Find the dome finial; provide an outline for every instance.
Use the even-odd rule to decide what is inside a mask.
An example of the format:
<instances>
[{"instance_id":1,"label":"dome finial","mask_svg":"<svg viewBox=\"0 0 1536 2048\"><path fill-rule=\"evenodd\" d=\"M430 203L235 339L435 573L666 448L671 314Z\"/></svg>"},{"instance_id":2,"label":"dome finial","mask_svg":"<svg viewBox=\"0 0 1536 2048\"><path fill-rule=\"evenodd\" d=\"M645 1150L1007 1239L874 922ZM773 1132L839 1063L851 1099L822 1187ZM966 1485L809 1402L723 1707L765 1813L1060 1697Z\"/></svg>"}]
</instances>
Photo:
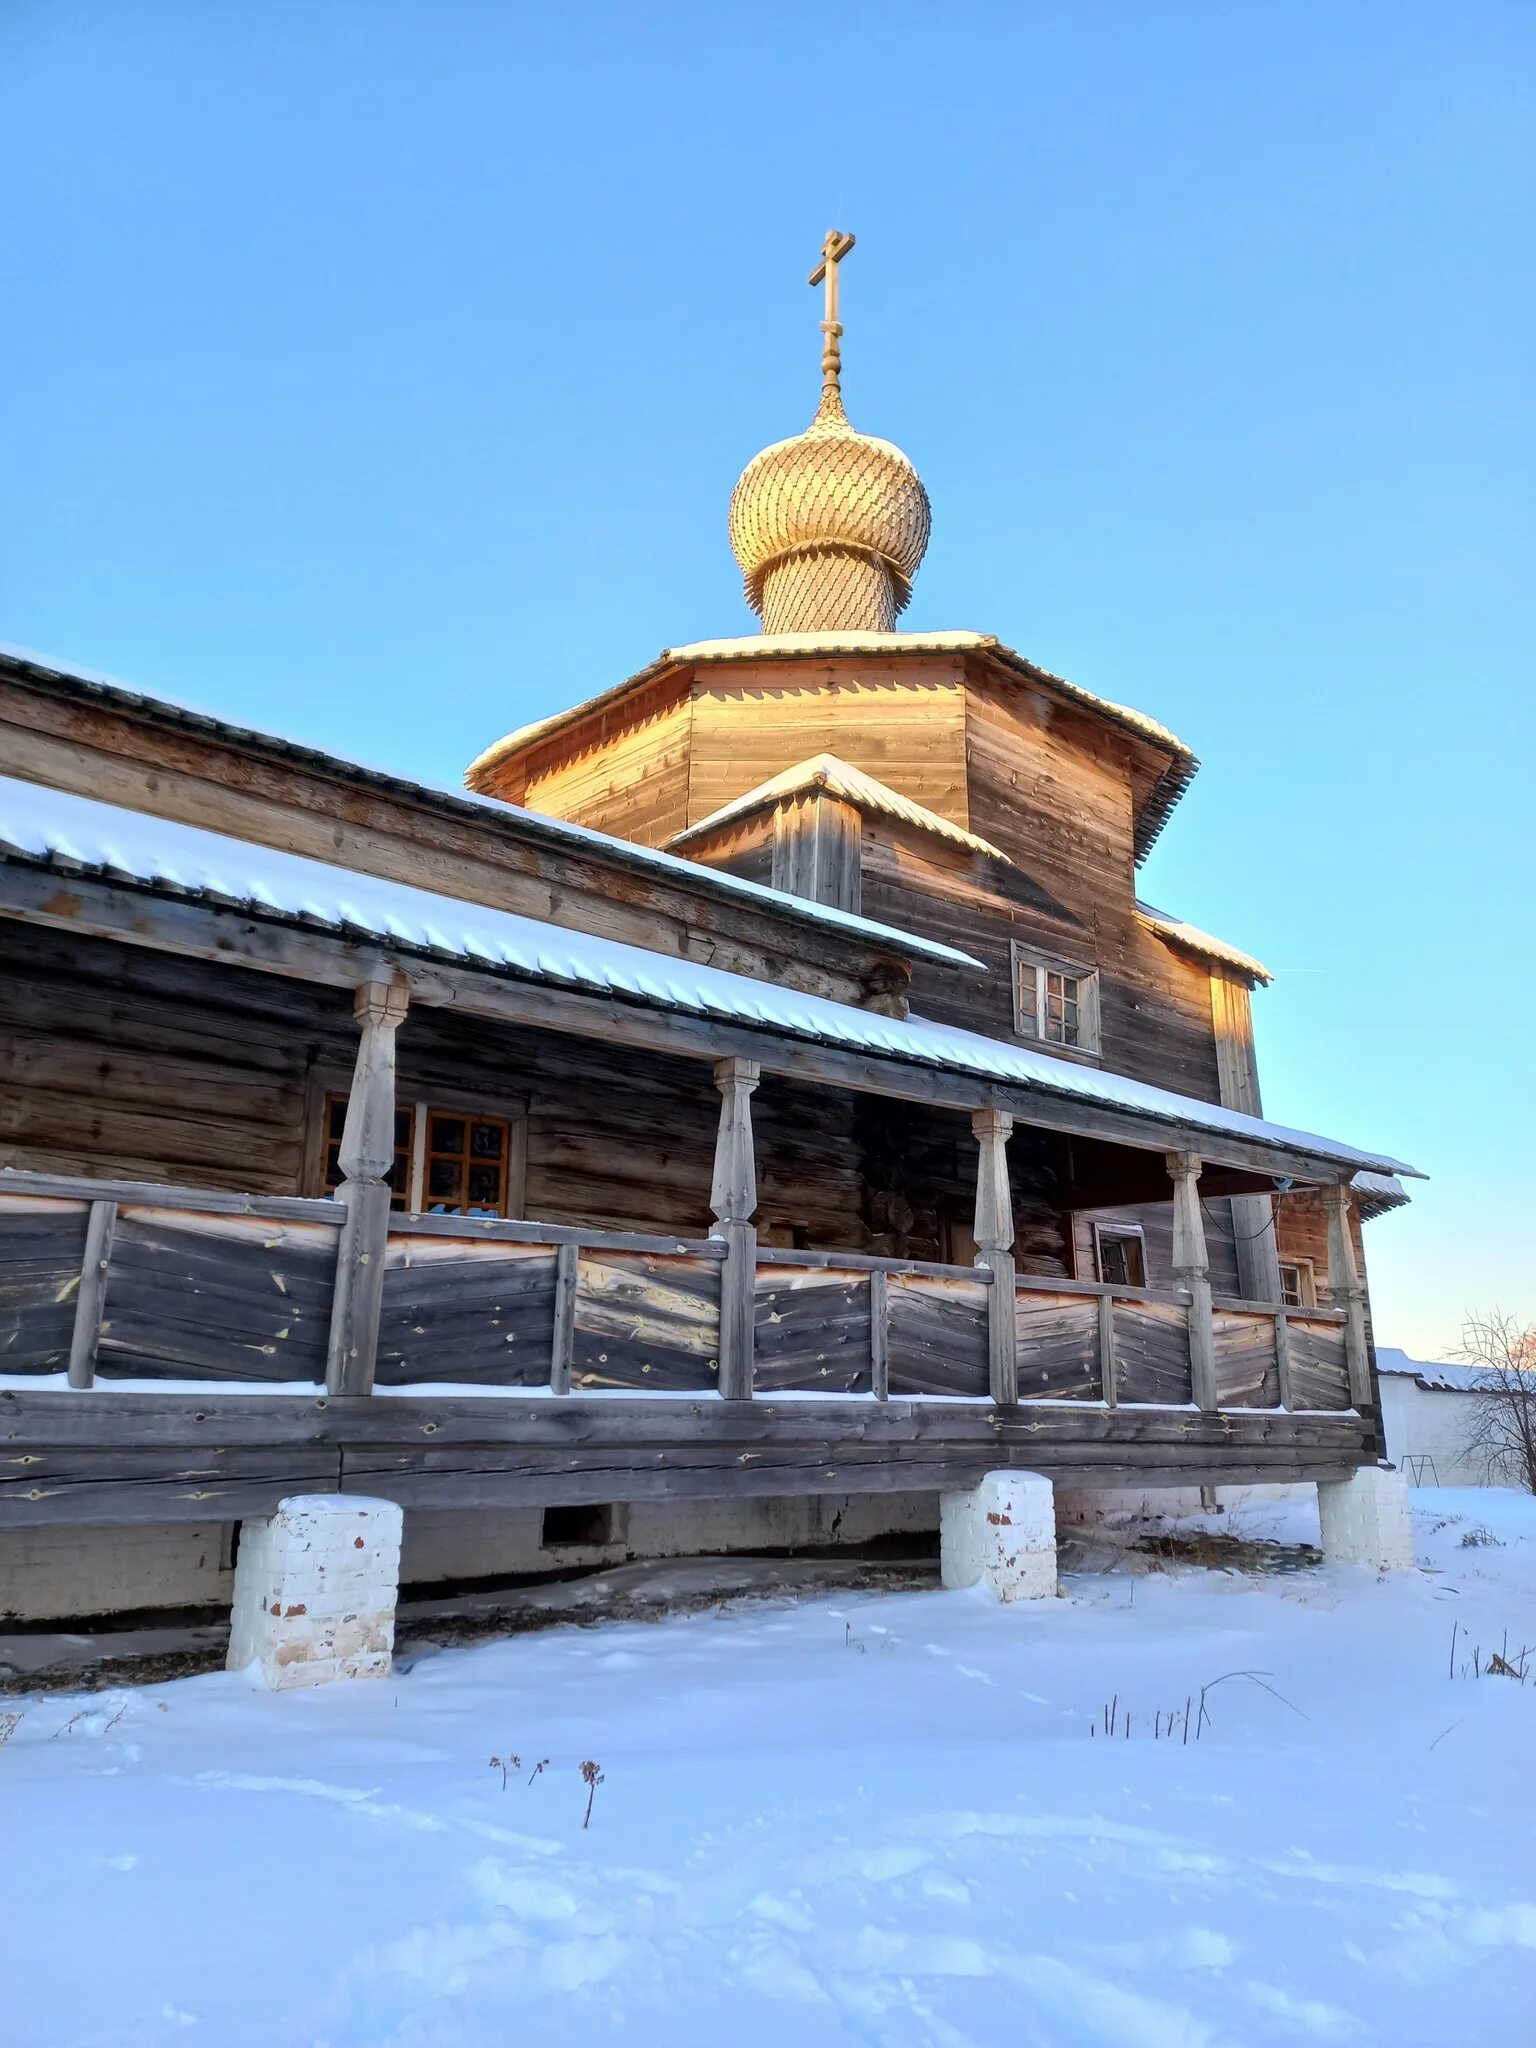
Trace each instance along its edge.
<instances>
[{"instance_id":1,"label":"dome finial","mask_svg":"<svg viewBox=\"0 0 1536 2048\"><path fill-rule=\"evenodd\" d=\"M743 572L747 601L760 616L765 634L890 632L910 596L911 582L926 549L931 516L925 491L911 463L897 447L851 429L842 404L838 266L855 245L854 235L832 230L808 283L826 283L821 399L812 424L803 434L765 449L746 467L731 497L730 540Z\"/></svg>"},{"instance_id":2,"label":"dome finial","mask_svg":"<svg viewBox=\"0 0 1536 2048\"><path fill-rule=\"evenodd\" d=\"M828 232L822 248L821 260L808 277L810 287L825 282L825 314L820 326L824 339L822 359L823 387L817 418L843 417L840 383L842 326L839 315L839 264L856 245L854 234L834 230Z\"/></svg>"}]
</instances>

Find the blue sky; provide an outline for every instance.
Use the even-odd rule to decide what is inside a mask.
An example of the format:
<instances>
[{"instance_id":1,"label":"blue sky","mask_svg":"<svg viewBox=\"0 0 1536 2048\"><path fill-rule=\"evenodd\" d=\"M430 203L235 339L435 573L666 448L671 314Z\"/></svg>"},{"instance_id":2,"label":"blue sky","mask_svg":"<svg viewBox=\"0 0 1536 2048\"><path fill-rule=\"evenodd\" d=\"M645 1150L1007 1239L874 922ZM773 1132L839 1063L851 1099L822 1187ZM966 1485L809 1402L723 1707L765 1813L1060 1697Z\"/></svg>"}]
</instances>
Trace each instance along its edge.
<instances>
[{"instance_id":1,"label":"blue sky","mask_svg":"<svg viewBox=\"0 0 1536 2048\"><path fill-rule=\"evenodd\" d=\"M1434 1174L1411 1211L1372 1226L1368 1250L1382 1338L1443 1352L1472 1306L1536 1312L1532 656L1536 7L1511 4L1334 4L664 5L9 2L0 12L0 140L10 217L0 388L8 487L0 514L0 636L363 758L449 781L501 731L616 682L670 643L752 629L723 533L729 485L756 448L807 423L817 390L817 305L803 278L829 225L858 233L843 285L849 416L912 454L934 501L935 536L904 625L990 630L1047 666L1170 722L1205 764L1144 875L1145 894L1268 959L1279 979L1256 1003L1266 1107L1277 1118L1383 1146Z\"/></svg>"}]
</instances>

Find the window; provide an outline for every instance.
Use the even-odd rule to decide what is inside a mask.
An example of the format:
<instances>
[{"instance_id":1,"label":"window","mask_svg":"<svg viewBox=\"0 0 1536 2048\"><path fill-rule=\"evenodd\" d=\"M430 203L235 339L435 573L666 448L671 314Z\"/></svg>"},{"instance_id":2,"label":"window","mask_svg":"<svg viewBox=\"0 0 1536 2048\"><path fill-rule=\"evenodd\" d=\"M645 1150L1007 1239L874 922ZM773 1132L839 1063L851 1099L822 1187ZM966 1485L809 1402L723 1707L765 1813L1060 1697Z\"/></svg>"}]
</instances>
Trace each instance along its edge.
<instances>
[{"instance_id":1,"label":"window","mask_svg":"<svg viewBox=\"0 0 1536 2048\"><path fill-rule=\"evenodd\" d=\"M509 1120L419 1102L396 1108L394 1164L388 1177L392 1209L426 1213L504 1216L507 1211L513 1128ZM347 1104L347 1095L333 1092L326 1099L325 1193L332 1193L342 1180L339 1151Z\"/></svg>"},{"instance_id":2,"label":"window","mask_svg":"<svg viewBox=\"0 0 1536 2048\"><path fill-rule=\"evenodd\" d=\"M1280 1261L1281 1300L1285 1306L1295 1308L1316 1307L1317 1301L1314 1269L1311 1260Z\"/></svg>"},{"instance_id":3,"label":"window","mask_svg":"<svg viewBox=\"0 0 1536 2048\"><path fill-rule=\"evenodd\" d=\"M1094 1228L1097 1277L1102 1284L1143 1287L1147 1284L1144 1239L1140 1226L1108 1226L1095 1224Z\"/></svg>"},{"instance_id":4,"label":"window","mask_svg":"<svg viewBox=\"0 0 1536 2048\"><path fill-rule=\"evenodd\" d=\"M1014 948L1016 1028L1019 1034L1068 1051L1095 1053L1099 1050L1098 977L1094 971L1040 955L1016 944Z\"/></svg>"},{"instance_id":5,"label":"window","mask_svg":"<svg viewBox=\"0 0 1536 2048\"><path fill-rule=\"evenodd\" d=\"M404 1210L409 1206L415 1115L414 1107L397 1108L395 1119L395 1159L387 1178L391 1193L391 1209ZM326 1141L324 1175L324 1192L331 1194L343 1179L339 1159L339 1149L343 1133L348 1099L346 1095L333 1093L326 1098Z\"/></svg>"}]
</instances>

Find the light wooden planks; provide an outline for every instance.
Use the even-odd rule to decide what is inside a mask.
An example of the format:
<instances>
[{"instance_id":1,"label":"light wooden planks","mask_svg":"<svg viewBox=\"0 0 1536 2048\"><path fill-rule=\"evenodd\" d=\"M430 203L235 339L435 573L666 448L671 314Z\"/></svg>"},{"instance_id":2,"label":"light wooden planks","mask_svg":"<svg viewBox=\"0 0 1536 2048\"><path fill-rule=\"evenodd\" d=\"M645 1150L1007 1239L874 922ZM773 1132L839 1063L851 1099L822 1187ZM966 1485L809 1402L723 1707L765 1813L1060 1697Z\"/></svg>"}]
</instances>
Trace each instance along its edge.
<instances>
[{"instance_id":1,"label":"light wooden planks","mask_svg":"<svg viewBox=\"0 0 1536 2048\"><path fill-rule=\"evenodd\" d=\"M1191 1400L1191 1373L1186 1311L1180 1307L1143 1300L1133 1302L1117 1299L1114 1310L1119 1402L1128 1403L1184 1404Z\"/></svg>"},{"instance_id":2,"label":"light wooden planks","mask_svg":"<svg viewBox=\"0 0 1536 2048\"><path fill-rule=\"evenodd\" d=\"M1223 1408L1242 1407L1274 1408L1280 1404L1280 1383L1277 1360L1274 1317L1216 1307L1212 1317L1215 1374L1219 1405Z\"/></svg>"},{"instance_id":3,"label":"light wooden planks","mask_svg":"<svg viewBox=\"0 0 1536 2048\"><path fill-rule=\"evenodd\" d=\"M1302 1312L1292 1310L1287 1313L1288 1352L1294 1407L1299 1411L1345 1409L1351 1406L1344 1328L1337 1320L1324 1324L1308 1321Z\"/></svg>"}]
</instances>

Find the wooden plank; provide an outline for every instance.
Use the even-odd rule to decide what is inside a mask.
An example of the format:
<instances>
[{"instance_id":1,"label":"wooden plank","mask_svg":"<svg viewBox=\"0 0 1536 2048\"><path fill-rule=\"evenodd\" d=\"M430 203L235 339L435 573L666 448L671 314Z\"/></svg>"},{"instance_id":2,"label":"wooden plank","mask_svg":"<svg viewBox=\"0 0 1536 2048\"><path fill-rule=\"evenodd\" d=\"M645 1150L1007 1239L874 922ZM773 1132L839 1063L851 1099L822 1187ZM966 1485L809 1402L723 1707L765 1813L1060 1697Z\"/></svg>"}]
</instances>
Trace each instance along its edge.
<instances>
[{"instance_id":1,"label":"wooden plank","mask_svg":"<svg viewBox=\"0 0 1536 2048\"><path fill-rule=\"evenodd\" d=\"M101 1325L96 1364L97 1377L150 1376L315 1380L323 1378L328 1318L327 1270L336 1239L334 1231L305 1224L123 1205L117 1209L106 1314Z\"/></svg>"},{"instance_id":2,"label":"wooden plank","mask_svg":"<svg viewBox=\"0 0 1536 2048\"><path fill-rule=\"evenodd\" d=\"M379 1385L400 1386L416 1381L541 1387L548 1384L558 1257L574 1248L508 1243L483 1243L403 1233L391 1237L386 1251L379 1326L376 1380Z\"/></svg>"},{"instance_id":3,"label":"wooden plank","mask_svg":"<svg viewBox=\"0 0 1536 2048\"><path fill-rule=\"evenodd\" d=\"M691 1238L590 1229L583 1225L568 1226L529 1219L507 1219L407 1212L391 1215L391 1235L432 1236L467 1240L555 1246L569 1244L600 1250L651 1252L724 1260L725 1246L716 1238Z\"/></svg>"},{"instance_id":4,"label":"wooden plank","mask_svg":"<svg viewBox=\"0 0 1536 2048\"><path fill-rule=\"evenodd\" d=\"M344 1458L337 1448L207 1448L189 1459L168 1458L161 1450L114 1447L71 1451L54 1458L32 1456L24 1476L11 1478L0 1464L0 1528L146 1523L216 1523L271 1513L285 1496L298 1492L337 1492Z\"/></svg>"},{"instance_id":5,"label":"wooden plank","mask_svg":"<svg viewBox=\"0 0 1536 2048\"><path fill-rule=\"evenodd\" d=\"M579 1259L572 1358L572 1390L606 1387L654 1388L661 1391L715 1390L719 1373L719 1265L691 1257L615 1252Z\"/></svg>"},{"instance_id":6,"label":"wooden plank","mask_svg":"<svg viewBox=\"0 0 1536 2048\"><path fill-rule=\"evenodd\" d=\"M871 1391L877 1401L884 1402L889 1399L889 1302L888 1295L889 1275L883 1270L871 1270L868 1282L868 1308L870 1324L871 1373Z\"/></svg>"},{"instance_id":7,"label":"wooden plank","mask_svg":"<svg viewBox=\"0 0 1536 2048\"><path fill-rule=\"evenodd\" d=\"M1098 1357L1099 1304L1094 1300L1066 1294L1054 1297L1035 1292L1017 1297L1016 1315L1019 1399L1023 1401L1043 1398L1097 1400L1103 1397Z\"/></svg>"},{"instance_id":8,"label":"wooden plank","mask_svg":"<svg viewBox=\"0 0 1536 2048\"><path fill-rule=\"evenodd\" d=\"M868 1279L822 1268L775 1265L758 1270L754 1303L754 1399L790 1388L840 1394L871 1390L871 1302Z\"/></svg>"},{"instance_id":9,"label":"wooden plank","mask_svg":"<svg viewBox=\"0 0 1536 2048\"><path fill-rule=\"evenodd\" d=\"M68 1363L68 1378L71 1388L87 1388L93 1383L100 1335L105 1308L110 1256L118 1211L116 1203L105 1199L91 1202Z\"/></svg>"},{"instance_id":10,"label":"wooden plank","mask_svg":"<svg viewBox=\"0 0 1536 2048\"><path fill-rule=\"evenodd\" d=\"M573 1241L561 1243L557 1249L550 1371L550 1384L553 1392L561 1396L570 1394L575 1342L575 1329L580 1257L578 1245Z\"/></svg>"},{"instance_id":11,"label":"wooden plank","mask_svg":"<svg viewBox=\"0 0 1536 2048\"><path fill-rule=\"evenodd\" d=\"M1352 1406L1344 1331L1335 1323L1318 1323L1310 1313L1291 1311L1288 1320L1289 1347L1293 1401L1296 1409L1301 1412L1346 1409Z\"/></svg>"},{"instance_id":12,"label":"wooden plank","mask_svg":"<svg viewBox=\"0 0 1536 2048\"><path fill-rule=\"evenodd\" d=\"M1278 1405L1286 1410L1296 1407L1295 1391L1291 1368L1291 1345L1288 1316L1282 1312L1275 1316L1274 1327Z\"/></svg>"},{"instance_id":13,"label":"wooden plank","mask_svg":"<svg viewBox=\"0 0 1536 2048\"><path fill-rule=\"evenodd\" d=\"M1122 1403L1182 1404L1190 1401L1190 1356L1184 1310L1167 1302L1125 1301L1117 1296L1114 1307L1116 1352L1119 1364L1118 1400Z\"/></svg>"},{"instance_id":14,"label":"wooden plank","mask_svg":"<svg viewBox=\"0 0 1536 2048\"><path fill-rule=\"evenodd\" d=\"M1272 1315L1222 1309L1213 1312L1213 1353L1218 1402L1220 1408L1247 1407L1275 1408L1281 1403L1275 1339L1276 1318Z\"/></svg>"},{"instance_id":15,"label":"wooden plank","mask_svg":"<svg viewBox=\"0 0 1536 2048\"><path fill-rule=\"evenodd\" d=\"M777 1264L855 1273L911 1274L946 1279L978 1279L990 1286L991 1276L985 1269L930 1261L767 1246L760 1243L757 1252L758 1266Z\"/></svg>"},{"instance_id":16,"label":"wooden plank","mask_svg":"<svg viewBox=\"0 0 1536 2048\"><path fill-rule=\"evenodd\" d=\"M61 1373L66 1367L72 1350L85 1251L89 1211L86 1204L12 1195L0 1207L0 1372L21 1375Z\"/></svg>"},{"instance_id":17,"label":"wooden plank","mask_svg":"<svg viewBox=\"0 0 1536 2048\"><path fill-rule=\"evenodd\" d=\"M77 1200L111 1199L121 1204L139 1204L211 1214L311 1221L339 1231L343 1219L338 1205L329 1200L236 1193L223 1190L34 1173L7 1167L0 1171L0 1194L14 1193L56 1196Z\"/></svg>"},{"instance_id":18,"label":"wooden plank","mask_svg":"<svg viewBox=\"0 0 1536 2048\"><path fill-rule=\"evenodd\" d=\"M888 1376L890 1393L984 1396L990 1391L986 1282L971 1274L963 1278L892 1274L888 1278Z\"/></svg>"},{"instance_id":19,"label":"wooden plank","mask_svg":"<svg viewBox=\"0 0 1536 2048\"><path fill-rule=\"evenodd\" d=\"M956 1445L985 1461L1004 1447L1068 1456L1202 1458L1216 1452L1252 1458L1368 1457L1370 1426L1356 1414L1235 1411L1216 1417L1191 1410L1052 1405L1001 1410L981 1401L828 1399L724 1403L714 1396L635 1400L620 1395L555 1402L502 1395L421 1399L391 1395L357 1398L269 1394L223 1395L212 1385L204 1395L116 1391L109 1383L87 1398L65 1391L0 1389L0 1472L24 1476L37 1449L155 1449L172 1460L209 1449L346 1445L402 1451L412 1446L558 1450L572 1456L592 1450L641 1461L658 1445L721 1444L749 1454L780 1444L832 1448L839 1442L884 1445L909 1456L947 1456Z\"/></svg>"}]
</instances>

